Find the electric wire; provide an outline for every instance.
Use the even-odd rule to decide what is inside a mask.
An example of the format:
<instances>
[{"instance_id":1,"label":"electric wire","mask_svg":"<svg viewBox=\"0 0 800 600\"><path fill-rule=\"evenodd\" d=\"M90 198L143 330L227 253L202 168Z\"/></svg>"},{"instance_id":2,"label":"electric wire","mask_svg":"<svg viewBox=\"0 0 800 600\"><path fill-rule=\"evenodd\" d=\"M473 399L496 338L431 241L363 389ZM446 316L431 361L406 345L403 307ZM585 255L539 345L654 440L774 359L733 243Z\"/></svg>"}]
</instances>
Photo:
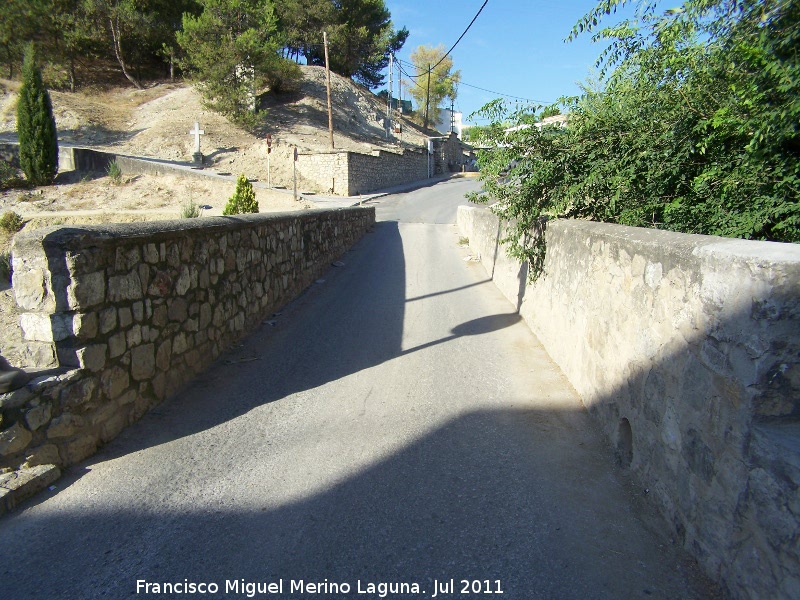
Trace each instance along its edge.
<instances>
[{"instance_id":1,"label":"electric wire","mask_svg":"<svg viewBox=\"0 0 800 600\"><path fill-rule=\"evenodd\" d=\"M432 67L428 69L431 71L441 64L453 50L458 44L464 36L469 30L483 10L488 3L488 0L485 0L483 4L478 11L475 16L467 27L461 35L443 57Z\"/></svg>"}]
</instances>

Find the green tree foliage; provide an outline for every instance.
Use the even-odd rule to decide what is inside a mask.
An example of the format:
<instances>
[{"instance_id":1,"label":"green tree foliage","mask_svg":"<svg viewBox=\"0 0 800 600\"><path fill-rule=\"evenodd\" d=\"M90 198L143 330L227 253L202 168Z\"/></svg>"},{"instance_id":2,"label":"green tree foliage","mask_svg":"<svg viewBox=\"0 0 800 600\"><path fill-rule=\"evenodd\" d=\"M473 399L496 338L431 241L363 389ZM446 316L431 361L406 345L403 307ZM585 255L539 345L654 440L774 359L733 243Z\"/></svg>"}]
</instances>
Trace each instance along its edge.
<instances>
[{"instance_id":1,"label":"green tree foliage","mask_svg":"<svg viewBox=\"0 0 800 600\"><path fill-rule=\"evenodd\" d=\"M494 148L479 158L485 189L500 215L518 222L517 231L507 240L511 254L536 260L538 249L531 247L529 232L542 216L581 218L694 233L800 243L800 60L796 48L800 46L800 4L791 0L688 0L680 8L659 15L652 4L641 3L636 17L597 32L596 24L622 2L604 1L577 24L572 36L586 30L611 43L599 62L607 76L604 89L585 88L581 97L563 100L568 112L568 127L525 127L508 133L495 129ZM496 124L520 122L520 117L497 100L480 111Z\"/></svg>"},{"instance_id":2,"label":"green tree foliage","mask_svg":"<svg viewBox=\"0 0 800 600\"><path fill-rule=\"evenodd\" d=\"M248 213L259 213L259 208L252 185L245 175L241 174L237 179L237 186L234 194L228 201L223 210L223 215L232 215Z\"/></svg>"},{"instance_id":3,"label":"green tree foliage","mask_svg":"<svg viewBox=\"0 0 800 600\"><path fill-rule=\"evenodd\" d=\"M439 105L446 97L455 100L457 94L457 86L460 80L460 70L452 71L453 61L450 55L443 59L445 55L445 50L443 46L434 47L418 46L410 57L414 65L415 75L413 81L405 81L410 93L417 105L416 113L421 116L423 125L427 127L429 123L437 123L439 115ZM432 68L429 78L428 72Z\"/></svg>"},{"instance_id":4,"label":"green tree foliage","mask_svg":"<svg viewBox=\"0 0 800 600\"><path fill-rule=\"evenodd\" d=\"M287 86L299 77L299 68L280 56L276 22L272 4L265 0L201 0L203 10L197 17L186 13L183 20L183 31L178 34L178 42L186 54L186 65L193 74L209 105L220 112L240 121L247 121L248 114L253 114L256 91L266 86L274 90Z\"/></svg>"},{"instance_id":5,"label":"green tree foliage","mask_svg":"<svg viewBox=\"0 0 800 600\"><path fill-rule=\"evenodd\" d=\"M275 5L284 35L284 43L290 56L303 56L310 65L324 65L324 50L322 44L322 31L328 33L330 69L343 76L350 77L369 88L375 88L385 83L381 73L388 64L390 55L401 49L409 34L408 29L394 30L390 13L383 0L278 0Z\"/></svg>"},{"instance_id":6,"label":"green tree foliage","mask_svg":"<svg viewBox=\"0 0 800 600\"><path fill-rule=\"evenodd\" d=\"M35 185L48 185L52 183L57 172L58 164L57 133L50 97L42 81L41 73L35 62L34 44L30 44L26 50L22 71L22 85L20 89L17 110L17 128L19 143L20 165L29 182Z\"/></svg>"},{"instance_id":7,"label":"green tree foliage","mask_svg":"<svg viewBox=\"0 0 800 600\"><path fill-rule=\"evenodd\" d=\"M39 12L36 2L27 2L20 0L0 1L0 52L9 78L13 78L26 44L32 39L35 33L35 26Z\"/></svg>"},{"instance_id":8,"label":"green tree foliage","mask_svg":"<svg viewBox=\"0 0 800 600\"><path fill-rule=\"evenodd\" d=\"M115 62L126 77L135 85L140 85L142 76L151 74L174 56L177 47L175 37L181 26L183 12L195 14L199 9L195 0L9 0L0 4L0 59L5 62L9 75L13 77L25 44L32 40L36 42L47 81L75 90L79 70L83 70L88 83L105 79L109 61Z\"/></svg>"}]
</instances>

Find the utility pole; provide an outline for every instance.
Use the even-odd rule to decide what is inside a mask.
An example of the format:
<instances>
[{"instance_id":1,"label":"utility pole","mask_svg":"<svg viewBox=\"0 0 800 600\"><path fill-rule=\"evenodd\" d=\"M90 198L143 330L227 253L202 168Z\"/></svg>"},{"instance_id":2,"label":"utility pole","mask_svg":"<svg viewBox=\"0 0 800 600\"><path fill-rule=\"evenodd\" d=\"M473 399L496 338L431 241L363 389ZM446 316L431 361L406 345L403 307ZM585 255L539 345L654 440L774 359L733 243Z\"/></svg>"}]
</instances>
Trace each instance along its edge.
<instances>
[{"instance_id":1,"label":"utility pole","mask_svg":"<svg viewBox=\"0 0 800 600\"><path fill-rule=\"evenodd\" d=\"M333 125L332 112L331 91L329 62L328 55L328 45L326 32L323 32L324 49L326 73L327 100L330 143L331 149L334 149Z\"/></svg>"},{"instance_id":2,"label":"utility pole","mask_svg":"<svg viewBox=\"0 0 800 600\"><path fill-rule=\"evenodd\" d=\"M393 77L393 54L390 54L389 59L389 81L387 99L387 115L386 136L388 140L390 134L390 130L392 126L391 120L392 110L392 99Z\"/></svg>"},{"instance_id":3,"label":"utility pole","mask_svg":"<svg viewBox=\"0 0 800 600\"><path fill-rule=\"evenodd\" d=\"M427 129L428 127L430 91L431 66L429 62L428 67L427 85L426 92L426 104L424 122L424 128Z\"/></svg>"}]
</instances>

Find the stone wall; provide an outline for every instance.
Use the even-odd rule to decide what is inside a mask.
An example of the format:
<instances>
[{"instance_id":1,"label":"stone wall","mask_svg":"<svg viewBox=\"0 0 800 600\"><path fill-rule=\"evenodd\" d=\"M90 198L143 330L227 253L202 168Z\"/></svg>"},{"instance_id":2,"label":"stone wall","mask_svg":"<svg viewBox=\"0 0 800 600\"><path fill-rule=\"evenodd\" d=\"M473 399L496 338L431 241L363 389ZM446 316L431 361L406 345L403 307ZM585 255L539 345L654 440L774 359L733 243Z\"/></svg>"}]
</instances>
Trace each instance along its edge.
<instances>
[{"instance_id":1,"label":"stone wall","mask_svg":"<svg viewBox=\"0 0 800 600\"><path fill-rule=\"evenodd\" d=\"M465 147L459 139L456 133L451 132L448 137L434 139L434 175L463 171L461 166L466 164L464 152Z\"/></svg>"},{"instance_id":2,"label":"stone wall","mask_svg":"<svg viewBox=\"0 0 800 600\"><path fill-rule=\"evenodd\" d=\"M678 539L735 598L800 598L800 333L800 246L726 239L577 221L555 221L546 225L547 252L542 276L533 284L526 284L527 267L509 259L497 241L504 233L497 217L486 209L460 207L457 224L501 290L517 308L606 431L622 465L631 467L648 497L661 510Z\"/></svg>"},{"instance_id":3,"label":"stone wall","mask_svg":"<svg viewBox=\"0 0 800 600\"><path fill-rule=\"evenodd\" d=\"M369 154L357 153L347 151L305 154L301 153L297 159L298 186L304 186L314 192L347 196L354 196L406 183L427 179L427 152L420 150L406 150L401 153L377 150Z\"/></svg>"},{"instance_id":4,"label":"stone wall","mask_svg":"<svg viewBox=\"0 0 800 600\"><path fill-rule=\"evenodd\" d=\"M47 370L21 389L0 396L0 469L30 468L47 463L62 467L84 459L159 402L172 395L209 364L234 341L252 331L262 320L313 282L375 222L374 208L352 208L339 210L192 219L103 226L60 226L19 233L13 244L13 285L21 315L21 326L35 366Z\"/></svg>"},{"instance_id":5,"label":"stone wall","mask_svg":"<svg viewBox=\"0 0 800 600\"><path fill-rule=\"evenodd\" d=\"M427 150L407 150L400 154L384 151L377 151L371 154L350 153L348 159L349 171L348 175L349 191L348 195L352 196L398 185L422 180L427 178Z\"/></svg>"},{"instance_id":6,"label":"stone wall","mask_svg":"<svg viewBox=\"0 0 800 600\"><path fill-rule=\"evenodd\" d=\"M429 155L427 149L406 149L400 152L377 150L370 153L360 153L344 151L334 151L322 153L299 153L297 168L299 188L319 193L346 196L354 196L421 180L450 172L461 172L465 162L464 147L456 135L452 133L449 137L434 139L433 154Z\"/></svg>"}]
</instances>

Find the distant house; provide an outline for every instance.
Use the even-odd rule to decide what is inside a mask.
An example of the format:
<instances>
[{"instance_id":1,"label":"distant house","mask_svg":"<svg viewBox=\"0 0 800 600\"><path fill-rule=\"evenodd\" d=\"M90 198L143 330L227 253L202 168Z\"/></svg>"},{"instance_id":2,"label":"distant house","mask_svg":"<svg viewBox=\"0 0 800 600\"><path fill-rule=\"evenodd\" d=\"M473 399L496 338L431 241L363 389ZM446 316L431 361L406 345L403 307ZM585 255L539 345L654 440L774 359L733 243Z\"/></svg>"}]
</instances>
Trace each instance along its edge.
<instances>
[{"instance_id":1,"label":"distant house","mask_svg":"<svg viewBox=\"0 0 800 600\"><path fill-rule=\"evenodd\" d=\"M504 129L505 133L509 133L530 128L532 126L536 127L540 129L546 126L552 125L560 127L567 127L568 115L564 114L560 114L544 118L537 122L532 124L522 124Z\"/></svg>"}]
</instances>

